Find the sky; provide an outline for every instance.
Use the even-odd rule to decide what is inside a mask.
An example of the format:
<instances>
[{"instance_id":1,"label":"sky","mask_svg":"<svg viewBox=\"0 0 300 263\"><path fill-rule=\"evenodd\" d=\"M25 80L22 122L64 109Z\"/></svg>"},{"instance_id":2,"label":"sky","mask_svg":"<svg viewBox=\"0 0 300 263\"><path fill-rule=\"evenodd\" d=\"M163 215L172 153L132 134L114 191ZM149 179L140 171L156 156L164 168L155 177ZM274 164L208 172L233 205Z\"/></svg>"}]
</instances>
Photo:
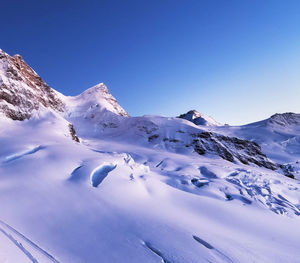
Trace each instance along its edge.
<instances>
[{"instance_id":1,"label":"sky","mask_svg":"<svg viewBox=\"0 0 300 263\"><path fill-rule=\"evenodd\" d=\"M264 119L275 113L288 112L300 112L300 0L282 0L184 0L148 0L62 1L9 0L1 2L0 31L0 48L11 55L20 53L28 64L53 88L66 95L76 95L88 88L102 82L106 84L111 92L130 115L135 116L150 114L169 116L176 116L189 110L194 109L211 116L220 122L235 125L244 124Z\"/></svg>"}]
</instances>

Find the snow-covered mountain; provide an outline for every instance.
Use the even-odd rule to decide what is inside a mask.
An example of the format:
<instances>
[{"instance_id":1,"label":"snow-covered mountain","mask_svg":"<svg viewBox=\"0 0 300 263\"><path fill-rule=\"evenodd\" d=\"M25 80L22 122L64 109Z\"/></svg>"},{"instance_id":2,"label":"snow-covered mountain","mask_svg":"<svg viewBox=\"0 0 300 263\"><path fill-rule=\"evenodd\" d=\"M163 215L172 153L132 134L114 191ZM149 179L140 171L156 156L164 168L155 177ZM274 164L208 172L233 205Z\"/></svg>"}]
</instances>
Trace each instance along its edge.
<instances>
[{"instance_id":1,"label":"snow-covered mountain","mask_svg":"<svg viewBox=\"0 0 300 263\"><path fill-rule=\"evenodd\" d=\"M290 113L276 114L275 114L268 119L267 122L269 125L280 126L286 127L295 128L299 130L300 120L300 114L297 114L289 112Z\"/></svg>"},{"instance_id":2,"label":"snow-covered mountain","mask_svg":"<svg viewBox=\"0 0 300 263\"><path fill-rule=\"evenodd\" d=\"M0 204L0 262L53 262L57 263L136 262L196 263L211 262L298 262L300 234L300 184L299 180L300 140L300 114L288 113L274 115L266 120L242 126L222 126L213 120L194 111L178 118L154 116L130 117L102 83L97 85L74 97L67 97L52 89L28 66L20 56L12 56L0 51Z\"/></svg>"},{"instance_id":3,"label":"snow-covered mountain","mask_svg":"<svg viewBox=\"0 0 300 263\"><path fill-rule=\"evenodd\" d=\"M121 106L120 106L115 98L111 95L106 86L102 83L88 89L81 94L77 96L73 97L62 97L62 102L63 100L66 106L66 111L64 112L64 116L66 119L74 124L76 130L80 134L87 136L97 136L104 128L109 127L115 127L120 120L130 116Z\"/></svg>"},{"instance_id":4,"label":"snow-covered mountain","mask_svg":"<svg viewBox=\"0 0 300 263\"><path fill-rule=\"evenodd\" d=\"M0 113L11 119L20 121L32 118L38 118L45 114L51 113L66 121L65 125L69 126L73 134L73 124L68 123L71 121L79 131L86 130L85 134L89 133L93 134L97 134L98 130L107 126L113 126L118 119L122 117L129 117L128 113L119 105L115 98L111 95L106 86L102 83L88 89L80 95L72 97L64 95L56 91L47 85L37 73L33 69L29 67L20 55L11 56L0 49Z\"/></svg>"},{"instance_id":5,"label":"snow-covered mountain","mask_svg":"<svg viewBox=\"0 0 300 263\"><path fill-rule=\"evenodd\" d=\"M99 116L95 115L103 115L105 111L109 111L120 116L129 117L129 114L119 105L117 101L110 93L107 88L103 83L99 83L99 84L95 86L88 89L81 94L75 97L66 97L62 99L65 103L67 105L68 117L74 117L88 118L92 119Z\"/></svg>"},{"instance_id":6,"label":"snow-covered mountain","mask_svg":"<svg viewBox=\"0 0 300 263\"><path fill-rule=\"evenodd\" d=\"M59 112L68 113L68 117L79 116L83 118L93 118L101 112L109 111L115 114L128 117L128 113L121 107L113 96L109 92L106 86L102 83L88 89L80 95L73 97L67 97L50 88L34 70L28 66L20 55L11 56L0 49L0 80L1 102L0 106L1 112L11 119L18 120L28 119L42 109L47 108Z\"/></svg>"},{"instance_id":7,"label":"snow-covered mountain","mask_svg":"<svg viewBox=\"0 0 300 263\"><path fill-rule=\"evenodd\" d=\"M222 126L222 125L209 116L207 116L195 110L191 110L184 114L182 114L179 116L177 117L185 119L192 122L197 125L212 126Z\"/></svg>"},{"instance_id":8,"label":"snow-covered mountain","mask_svg":"<svg viewBox=\"0 0 300 263\"><path fill-rule=\"evenodd\" d=\"M265 120L241 126L227 126L217 127L213 129L216 132L229 136L235 136L247 140L254 141L260 145L263 151L269 158L275 162L283 164L283 169L291 172L298 178L300 178L300 167L299 163L300 157L300 114L292 113L285 113L281 114L276 114Z\"/></svg>"}]
</instances>

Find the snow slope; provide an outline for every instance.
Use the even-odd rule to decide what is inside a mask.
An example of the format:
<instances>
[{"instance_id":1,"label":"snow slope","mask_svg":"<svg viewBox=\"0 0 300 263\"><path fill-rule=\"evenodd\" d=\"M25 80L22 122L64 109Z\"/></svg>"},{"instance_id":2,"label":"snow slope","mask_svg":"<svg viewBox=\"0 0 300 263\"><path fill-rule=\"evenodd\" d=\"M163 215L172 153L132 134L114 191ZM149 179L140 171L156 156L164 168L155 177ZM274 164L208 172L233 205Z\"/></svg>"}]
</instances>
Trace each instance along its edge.
<instances>
[{"instance_id":1,"label":"snow slope","mask_svg":"<svg viewBox=\"0 0 300 263\"><path fill-rule=\"evenodd\" d=\"M0 225L12 238L2 235L1 253L8 262L14 262L18 256L20 262L54 262L52 257L58 262L163 262L246 262L296 262L299 255L298 243L300 234L299 207L299 182L267 169L231 163L220 158L214 159L208 156L200 156L194 153L184 154L126 143L114 142L104 139L85 140L82 144L72 140L62 124L55 116L45 116L44 119L21 122L2 120L0 136L2 162L0 166L1 183L0 200L3 205L1 211L1 220L20 233L16 234L11 228ZM94 185L95 172L102 178ZM20 249L16 242L23 244ZM30 241L41 249L37 249Z\"/></svg>"},{"instance_id":2,"label":"snow slope","mask_svg":"<svg viewBox=\"0 0 300 263\"><path fill-rule=\"evenodd\" d=\"M192 263L211 262L299 262L300 220L300 182L284 175L289 169L288 163L293 163L291 170L297 176L296 163L298 159L299 114L276 115L264 121L239 127L198 125L186 119L154 116L130 117L109 92L104 84L100 84L75 97L67 97L54 91L56 100L63 105L62 109L42 104L32 111L25 101L40 100L40 92L20 81L13 86L34 93L32 99L25 99L13 105L4 99L0 100L1 105L8 104L21 114L27 114L23 121L13 120L4 107L0 120L0 262L108 263L115 262L133 263L138 262ZM4 70L0 75L5 75L7 83L11 83L11 76ZM0 89L0 94L7 93L5 89ZM19 97L11 93L10 98Z\"/></svg>"}]
</instances>

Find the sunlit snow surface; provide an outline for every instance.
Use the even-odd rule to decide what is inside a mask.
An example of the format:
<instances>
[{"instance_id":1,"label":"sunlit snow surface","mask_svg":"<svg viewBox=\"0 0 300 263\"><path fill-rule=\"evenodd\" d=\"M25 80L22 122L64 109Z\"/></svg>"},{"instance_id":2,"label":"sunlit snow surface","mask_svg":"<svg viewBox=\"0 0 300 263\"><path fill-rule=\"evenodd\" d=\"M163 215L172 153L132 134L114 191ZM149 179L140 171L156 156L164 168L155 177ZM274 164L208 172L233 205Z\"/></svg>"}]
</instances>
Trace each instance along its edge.
<instances>
[{"instance_id":1,"label":"sunlit snow surface","mask_svg":"<svg viewBox=\"0 0 300 263\"><path fill-rule=\"evenodd\" d=\"M83 138L81 143L72 142L65 120L51 114L40 119L20 122L2 119L0 123L0 201L1 205L0 222L0 262L40 262L81 263L116 262L141 263L164 262L168 263L199 262L300 262L300 219L299 215L300 187L299 181L288 178L276 172L262 168L232 163L216 157L202 156L187 150L180 151L175 144L166 148L144 140L137 131L129 127L145 127L153 130L156 124L175 127L167 132L171 136L185 136L182 132L196 127L182 120L150 117L129 120L122 130L116 129L97 138Z\"/></svg>"}]
</instances>

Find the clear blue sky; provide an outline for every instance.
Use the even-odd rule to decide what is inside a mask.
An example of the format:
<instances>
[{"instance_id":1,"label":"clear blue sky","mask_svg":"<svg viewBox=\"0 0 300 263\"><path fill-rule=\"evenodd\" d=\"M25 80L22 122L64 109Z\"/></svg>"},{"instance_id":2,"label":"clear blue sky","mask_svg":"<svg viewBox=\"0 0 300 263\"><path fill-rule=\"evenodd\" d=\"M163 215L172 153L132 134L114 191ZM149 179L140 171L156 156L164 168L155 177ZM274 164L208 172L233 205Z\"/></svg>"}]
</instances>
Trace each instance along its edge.
<instances>
[{"instance_id":1,"label":"clear blue sky","mask_svg":"<svg viewBox=\"0 0 300 263\"><path fill-rule=\"evenodd\" d=\"M55 89L67 95L75 95L100 82L104 82L123 107L132 115L155 114L175 116L191 109L196 109L213 117L220 122L232 124L241 124L265 118L276 112L283 112L287 111L300 112L300 1L286 0L229 0L181 1L148 0L64 1L31 0L21 1L9 0L1 2L0 31L0 48L12 55L18 53Z\"/></svg>"}]
</instances>

